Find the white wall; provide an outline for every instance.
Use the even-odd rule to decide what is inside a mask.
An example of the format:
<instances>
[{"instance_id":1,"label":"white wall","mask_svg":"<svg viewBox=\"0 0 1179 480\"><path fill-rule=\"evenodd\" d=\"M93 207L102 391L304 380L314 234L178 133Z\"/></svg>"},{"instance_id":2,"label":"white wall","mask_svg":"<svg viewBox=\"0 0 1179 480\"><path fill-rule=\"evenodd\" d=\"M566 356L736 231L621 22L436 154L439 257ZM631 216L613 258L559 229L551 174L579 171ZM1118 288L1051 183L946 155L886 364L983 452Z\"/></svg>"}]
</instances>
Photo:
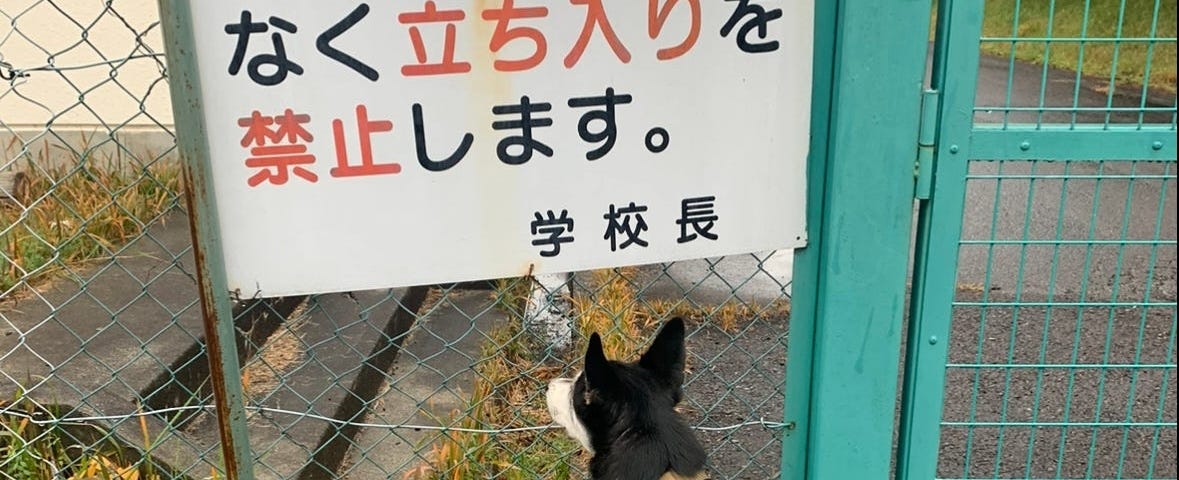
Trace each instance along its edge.
<instances>
[{"instance_id":1,"label":"white wall","mask_svg":"<svg viewBox=\"0 0 1179 480\"><path fill-rule=\"evenodd\" d=\"M0 83L0 161L0 169L14 156L13 137L33 150L43 148L45 142L54 143L76 143L79 136L95 135L90 142L101 141L112 130L133 149L161 150L171 147L172 139L160 125L171 129L172 115L168 87L162 75L163 57L131 59L125 63L64 71L30 71L29 76L12 85ZM158 8L155 0L114 0L108 10L102 0L70 0L53 2L34 0L0 0L0 56L16 69L32 69L48 65L68 68L139 55L163 54L162 35L158 21ZM46 133L49 124L53 134Z\"/></svg>"}]
</instances>

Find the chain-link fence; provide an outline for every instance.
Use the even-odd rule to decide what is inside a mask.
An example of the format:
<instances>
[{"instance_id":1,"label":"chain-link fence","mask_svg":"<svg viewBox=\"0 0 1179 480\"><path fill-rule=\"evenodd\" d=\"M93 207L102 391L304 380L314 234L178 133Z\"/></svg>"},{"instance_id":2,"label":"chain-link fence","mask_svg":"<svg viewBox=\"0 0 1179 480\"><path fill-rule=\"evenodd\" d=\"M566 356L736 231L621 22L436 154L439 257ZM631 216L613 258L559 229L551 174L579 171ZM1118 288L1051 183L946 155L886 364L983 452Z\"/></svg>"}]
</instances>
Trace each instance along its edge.
<instances>
[{"instance_id":1,"label":"chain-link fence","mask_svg":"<svg viewBox=\"0 0 1179 480\"><path fill-rule=\"evenodd\" d=\"M1042 143L1003 145L1024 126L1104 127L1113 142L1130 127L1174 127L1174 1L992 2L983 28L1006 28L1009 33L985 33L976 117L981 126L960 180L965 206L947 361L938 474L947 478L1175 478L1175 161L1089 161L1039 154ZM0 316L0 478L218 478L223 469L189 233L175 148L158 16L154 1L59 2L44 0L4 0L0 5ZM631 359L672 314L689 318L687 394L682 409L707 449L712 478L779 478L791 253L769 253L545 277L235 302L236 339L255 474L261 478L583 478L587 456L548 419L543 396L547 379L573 374L590 331L604 332L607 354ZM1171 90L1160 103L1153 88L1127 97L1121 84L1150 81L1169 70ZM1076 73L1036 64L1034 57L1064 50ZM1094 63L1107 88L1088 89ZM569 348L554 348L553 333L571 335ZM1093 156L1074 145L1057 141L1056 147ZM1127 67L1142 48L1142 69Z\"/></svg>"},{"instance_id":2,"label":"chain-link fence","mask_svg":"<svg viewBox=\"0 0 1179 480\"><path fill-rule=\"evenodd\" d=\"M0 478L217 478L223 469L206 356L190 236L177 163L158 15L154 1L71 2L6 0L0 6L0 141L0 372ZM586 456L564 432L553 427L544 406L545 384L550 377L574 374L590 331L602 332L609 356L632 359L671 314L689 319L687 395L682 408L706 446L712 478L778 478L790 267L789 254L764 254L538 278L236 302L237 345L256 475L260 478L576 478L584 476ZM571 348L554 348L543 326L569 328Z\"/></svg>"}]
</instances>

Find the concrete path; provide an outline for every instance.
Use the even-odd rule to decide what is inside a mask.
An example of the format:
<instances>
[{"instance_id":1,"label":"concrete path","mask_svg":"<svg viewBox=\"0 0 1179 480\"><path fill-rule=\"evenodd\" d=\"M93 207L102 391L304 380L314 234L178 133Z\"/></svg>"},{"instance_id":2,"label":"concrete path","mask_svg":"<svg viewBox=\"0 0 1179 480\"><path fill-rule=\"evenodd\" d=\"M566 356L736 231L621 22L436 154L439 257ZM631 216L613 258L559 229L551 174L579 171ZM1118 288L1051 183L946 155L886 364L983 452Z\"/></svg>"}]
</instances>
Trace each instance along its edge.
<instances>
[{"instance_id":1,"label":"concrete path","mask_svg":"<svg viewBox=\"0 0 1179 480\"><path fill-rule=\"evenodd\" d=\"M145 439L135 413L140 402L147 411L211 403L208 363L200 347L203 338L187 223L176 215L131 244L116 258L75 271L81 283L63 279L41 294L4 307L0 314L0 398L12 399L18 394L42 405L60 405L67 417L113 417L92 424L115 433L120 447L151 448L152 455L175 473L203 479L220 460L219 434L211 410L143 416L149 437ZM290 479L331 478L331 471L343 461L355 432L334 428L330 422L303 417L307 415L363 422L367 406L379 392L405 332L423 300L425 288L415 289L380 290L245 303L238 308L239 346L249 404L291 411L296 415L250 411L248 424L259 478ZM79 438L102 439L105 435L98 431L78 433Z\"/></svg>"},{"instance_id":2,"label":"concrete path","mask_svg":"<svg viewBox=\"0 0 1179 480\"><path fill-rule=\"evenodd\" d=\"M465 412L474 386L476 365L485 357L481 352L492 331L509 320L496 306L488 291L467 291L449 293L407 332L407 338L391 372L388 384L373 402L367 422L394 425L453 425L449 419ZM441 432L404 427L400 428L365 428L357 440L348 461L341 469L342 478L355 479L402 478L406 472L428 459L429 447L447 434Z\"/></svg>"}]
</instances>

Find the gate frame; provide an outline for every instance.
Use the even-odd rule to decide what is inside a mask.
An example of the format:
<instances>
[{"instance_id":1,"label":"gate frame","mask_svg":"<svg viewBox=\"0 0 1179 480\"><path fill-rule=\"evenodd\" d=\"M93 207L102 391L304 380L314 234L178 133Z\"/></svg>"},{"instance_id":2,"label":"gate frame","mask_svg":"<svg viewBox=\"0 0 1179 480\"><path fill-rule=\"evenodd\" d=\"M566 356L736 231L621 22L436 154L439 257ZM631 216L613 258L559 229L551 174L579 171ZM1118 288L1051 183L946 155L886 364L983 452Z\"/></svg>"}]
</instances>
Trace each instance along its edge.
<instances>
[{"instance_id":1,"label":"gate frame","mask_svg":"<svg viewBox=\"0 0 1179 480\"><path fill-rule=\"evenodd\" d=\"M922 141L925 164L919 166L919 185L928 185L928 190L918 192L919 206L908 334L897 451L896 479L921 480L936 478L945 390L949 336L952 319L969 164L972 160L1071 161L1113 159L1136 161L1173 160L1176 156L1175 130L1170 124L1102 125L1040 123L974 124L984 9L983 2L971 0L936 0L938 5L934 54L927 108L928 116L922 130L930 135Z\"/></svg>"},{"instance_id":2,"label":"gate frame","mask_svg":"<svg viewBox=\"0 0 1179 480\"><path fill-rule=\"evenodd\" d=\"M841 0L816 3L815 80L811 150L808 165L808 247L796 251L790 324L782 478L830 479L834 478L879 479L891 477L902 329L911 244L922 99L929 39L930 1L862 2ZM796 385L804 375L809 375L805 386Z\"/></svg>"},{"instance_id":3,"label":"gate frame","mask_svg":"<svg viewBox=\"0 0 1179 480\"><path fill-rule=\"evenodd\" d=\"M929 94L926 99L930 101L927 131L934 135L922 146L930 152L927 165L919 165L919 169L928 173L929 190L921 193L917 226L910 310L898 444L896 479L935 479L940 440L940 427L951 321L951 304L956 288L959 241L966 195L965 179L971 154L970 150L981 43L983 2L938 0L938 5Z\"/></svg>"}]
</instances>

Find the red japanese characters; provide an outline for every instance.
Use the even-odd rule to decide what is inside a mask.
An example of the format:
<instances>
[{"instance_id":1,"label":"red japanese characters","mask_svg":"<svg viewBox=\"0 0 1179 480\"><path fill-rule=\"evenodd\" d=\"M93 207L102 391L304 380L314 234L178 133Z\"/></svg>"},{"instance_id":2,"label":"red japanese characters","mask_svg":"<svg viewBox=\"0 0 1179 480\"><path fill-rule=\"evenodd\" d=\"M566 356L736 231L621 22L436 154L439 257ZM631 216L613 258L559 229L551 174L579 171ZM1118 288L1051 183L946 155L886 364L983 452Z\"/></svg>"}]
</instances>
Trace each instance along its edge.
<instances>
[{"instance_id":1,"label":"red japanese characters","mask_svg":"<svg viewBox=\"0 0 1179 480\"><path fill-rule=\"evenodd\" d=\"M611 15L603 0L569 0L563 8L583 9L583 19L576 40L570 45L552 46L539 25L549 16L552 3L539 0L500 0L476 12L452 7L442 8L435 0L427 0L419 6L400 11L387 30L393 36L400 26L407 36L386 38L382 43L412 50L414 62L399 66L399 73L406 78L466 74L472 71L472 59L459 57L458 48L471 40L460 38L459 27L463 22L488 22L494 26L487 47L488 53L497 57L490 63L497 72L522 72L538 67L548 58L550 47L564 50L561 61L565 69L575 68L587 50L603 44L624 65L633 60L626 42L636 42L639 32L617 32L610 19ZM236 38L228 72L236 76L245 65L248 77L261 87L282 84L290 75L302 76L305 72L302 60L289 57L289 46L301 32L298 25L277 16L268 16L265 22L254 21L255 12L242 10L236 22L224 25L224 33ZM647 39L658 42L655 58L660 61L671 61L688 55L700 39L703 13L700 0L648 0L646 11ZM767 41L769 23L782 17L781 9L768 9L750 0L723 0L737 3L718 34L726 39L736 30L735 43L743 53L764 53L779 50L778 41ZM379 59L362 60L335 46L333 42L346 35L362 21L388 21L369 18L370 6L362 2L341 19L315 26L315 47L318 52L374 82L380 78L380 71L369 63ZM687 23L687 32L680 38L664 38L664 32L676 10L686 13L675 17ZM253 35L270 36L271 47L269 53L256 53L247 60ZM510 58L497 58L510 43L526 43L528 54ZM750 39L754 34L760 41Z\"/></svg>"}]
</instances>

